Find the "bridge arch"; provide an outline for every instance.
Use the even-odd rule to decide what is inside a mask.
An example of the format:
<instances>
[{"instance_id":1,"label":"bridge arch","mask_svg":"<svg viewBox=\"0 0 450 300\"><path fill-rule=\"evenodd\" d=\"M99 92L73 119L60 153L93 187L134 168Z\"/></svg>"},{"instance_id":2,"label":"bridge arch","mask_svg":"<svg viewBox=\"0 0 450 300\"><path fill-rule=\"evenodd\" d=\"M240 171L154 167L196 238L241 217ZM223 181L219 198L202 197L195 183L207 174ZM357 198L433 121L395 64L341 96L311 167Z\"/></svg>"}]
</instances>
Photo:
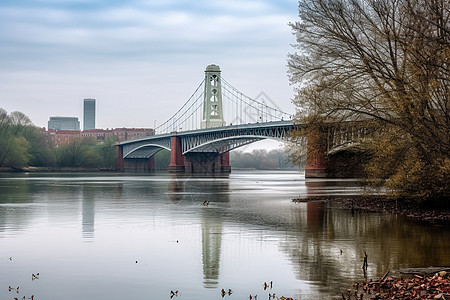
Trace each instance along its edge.
<instances>
[{"instance_id":1,"label":"bridge arch","mask_svg":"<svg viewBox=\"0 0 450 300\"><path fill-rule=\"evenodd\" d=\"M269 136L255 135L246 135L244 136L232 136L220 138L213 140L207 141L201 144L195 146L184 151L183 155L194 152L218 152L220 155L230 151L255 142L268 139L273 139L281 141L284 139Z\"/></svg>"},{"instance_id":2,"label":"bridge arch","mask_svg":"<svg viewBox=\"0 0 450 300\"><path fill-rule=\"evenodd\" d=\"M145 144L139 146L125 154L123 156L124 159L143 158L149 158L153 156L160 151L165 149L170 151L171 149L168 147L163 145L155 144Z\"/></svg>"}]
</instances>

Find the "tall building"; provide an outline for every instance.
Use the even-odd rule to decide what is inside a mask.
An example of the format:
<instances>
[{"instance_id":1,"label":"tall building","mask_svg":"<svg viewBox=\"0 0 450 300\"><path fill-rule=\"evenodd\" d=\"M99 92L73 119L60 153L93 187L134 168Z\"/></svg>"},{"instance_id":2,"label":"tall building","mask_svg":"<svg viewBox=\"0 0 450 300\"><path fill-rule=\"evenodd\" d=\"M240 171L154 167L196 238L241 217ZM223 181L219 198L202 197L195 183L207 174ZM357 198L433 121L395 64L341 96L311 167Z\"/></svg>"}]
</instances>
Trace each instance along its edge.
<instances>
[{"instance_id":1,"label":"tall building","mask_svg":"<svg viewBox=\"0 0 450 300\"><path fill-rule=\"evenodd\" d=\"M50 117L48 123L48 129L55 130L80 130L80 123L77 117Z\"/></svg>"},{"instance_id":2,"label":"tall building","mask_svg":"<svg viewBox=\"0 0 450 300\"><path fill-rule=\"evenodd\" d=\"M95 104L96 100L94 99L86 98L88 99L84 99L84 107L83 112L84 110L83 119L83 130L86 130L95 129Z\"/></svg>"}]
</instances>

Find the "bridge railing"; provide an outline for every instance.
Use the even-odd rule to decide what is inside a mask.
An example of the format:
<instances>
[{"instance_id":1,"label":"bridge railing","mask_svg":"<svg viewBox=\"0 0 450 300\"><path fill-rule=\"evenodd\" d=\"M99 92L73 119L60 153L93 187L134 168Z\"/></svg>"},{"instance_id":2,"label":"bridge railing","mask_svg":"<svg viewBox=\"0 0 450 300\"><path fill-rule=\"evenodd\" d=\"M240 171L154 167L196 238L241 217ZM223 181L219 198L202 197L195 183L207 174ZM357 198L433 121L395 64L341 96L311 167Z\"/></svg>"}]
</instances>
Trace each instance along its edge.
<instances>
[{"instance_id":1,"label":"bridge railing","mask_svg":"<svg viewBox=\"0 0 450 300\"><path fill-rule=\"evenodd\" d=\"M327 143L327 152L332 152L340 150L348 147L352 145L360 145L365 139L373 137L376 132L380 130L380 128L377 124L373 124L369 121L350 121L348 122L344 122L333 125L328 126Z\"/></svg>"}]
</instances>

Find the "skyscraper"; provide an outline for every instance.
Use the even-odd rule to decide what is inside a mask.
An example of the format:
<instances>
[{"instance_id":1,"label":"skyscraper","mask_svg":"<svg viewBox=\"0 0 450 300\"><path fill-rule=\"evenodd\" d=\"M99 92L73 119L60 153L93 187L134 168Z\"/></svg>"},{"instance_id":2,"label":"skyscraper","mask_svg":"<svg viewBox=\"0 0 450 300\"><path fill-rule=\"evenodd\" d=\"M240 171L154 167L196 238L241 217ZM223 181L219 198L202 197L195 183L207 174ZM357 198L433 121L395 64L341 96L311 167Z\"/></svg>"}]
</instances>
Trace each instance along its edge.
<instances>
[{"instance_id":1,"label":"skyscraper","mask_svg":"<svg viewBox=\"0 0 450 300\"><path fill-rule=\"evenodd\" d=\"M84 100L84 106L83 125L83 130L95 129L95 101L97 100L88 98Z\"/></svg>"}]
</instances>

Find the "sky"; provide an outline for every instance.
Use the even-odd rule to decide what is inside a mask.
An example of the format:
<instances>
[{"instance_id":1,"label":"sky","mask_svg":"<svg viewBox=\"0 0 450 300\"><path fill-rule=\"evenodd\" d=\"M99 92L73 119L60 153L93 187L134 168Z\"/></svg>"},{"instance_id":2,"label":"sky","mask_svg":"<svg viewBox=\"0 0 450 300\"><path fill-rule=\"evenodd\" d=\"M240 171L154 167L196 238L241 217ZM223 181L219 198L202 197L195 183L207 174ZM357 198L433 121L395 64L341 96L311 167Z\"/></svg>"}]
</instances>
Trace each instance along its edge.
<instances>
[{"instance_id":1,"label":"sky","mask_svg":"<svg viewBox=\"0 0 450 300\"><path fill-rule=\"evenodd\" d=\"M26 114L36 126L46 127L50 116L78 117L82 126L82 107L84 98L93 98L97 101L96 128L141 127L153 127L169 119L188 99L203 79L206 66L213 64L219 65L224 79L246 95L254 97L263 92L285 112L292 114L295 110L291 100L294 94L287 75L287 54L294 52L295 37L287 23L296 21L298 14L298 0L97 0L0 0L0 107L9 112L20 111Z\"/></svg>"}]
</instances>

